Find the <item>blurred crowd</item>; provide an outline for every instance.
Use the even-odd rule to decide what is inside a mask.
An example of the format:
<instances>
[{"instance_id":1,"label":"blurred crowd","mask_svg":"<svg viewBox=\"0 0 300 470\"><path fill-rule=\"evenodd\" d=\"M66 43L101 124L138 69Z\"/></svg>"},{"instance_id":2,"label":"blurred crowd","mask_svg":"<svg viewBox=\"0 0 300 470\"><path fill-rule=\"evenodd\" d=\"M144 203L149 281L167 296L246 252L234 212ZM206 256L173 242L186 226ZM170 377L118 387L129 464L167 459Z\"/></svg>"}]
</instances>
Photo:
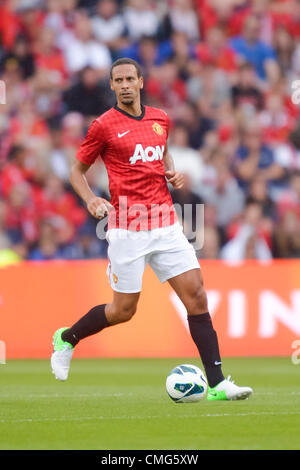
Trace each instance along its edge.
<instances>
[{"instance_id":1,"label":"blurred crowd","mask_svg":"<svg viewBox=\"0 0 300 470\"><path fill-rule=\"evenodd\" d=\"M69 168L92 120L116 104L109 86L109 68L118 57L131 57L141 64L145 82L142 99L145 104L162 108L168 113L171 123L169 146L176 168L185 174L185 188L171 192L174 202L182 209L184 230L188 236L200 228L194 226L190 211L183 211L186 204L204 204L204 246L197 253L199 258L238 261L249 259L300 258L300 95L295 88L300 77L300 0L0 0L0 78L6 87L6 105L2 85L0 100L0 261L26 260L106 258L107 242L96 237L96 220L91 218L69 184ZM100 159L87 174L88 182L97 195L109 198L107 174Z\"/></svg>"}]
</instances>

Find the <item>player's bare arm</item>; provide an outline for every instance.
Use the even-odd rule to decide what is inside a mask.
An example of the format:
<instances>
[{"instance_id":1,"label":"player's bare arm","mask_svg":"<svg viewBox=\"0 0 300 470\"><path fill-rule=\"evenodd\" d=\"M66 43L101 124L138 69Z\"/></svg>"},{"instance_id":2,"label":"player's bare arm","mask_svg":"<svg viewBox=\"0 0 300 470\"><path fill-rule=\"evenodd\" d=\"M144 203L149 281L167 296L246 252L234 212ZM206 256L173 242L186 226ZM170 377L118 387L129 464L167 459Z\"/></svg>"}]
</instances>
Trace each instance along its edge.
<instances>
[{"instance_id":1,"label":"player's bare arm","mask_svg":"<svg viewBox=\"0 0 300 470\"><path fill-rule=\"evenodd\" d=\"M174 188L175 189L179 189L183 187L184 183L184 179L183 175L175 170L175 167L173 159L170 153L169 153L167 145L166 146L164 153L163 160L165 171L165 175L168 181Z\"/></svg>"},{"instance_id":2,"label":"player's bare arm","mask_svg":"<svg viewBox=\"0 0 300 470\"><path fill-rule=\"evenodd\" d=\"M108 214L109 210L113 208L109 201L103 198L96 196L91 189L87 181L85 174L91 166L87 165L77 160L71 167L70 176L70 181L74 190L85 202L88 210L91 215L96 218L101 219Z\"/></svg>"}]
</instances>

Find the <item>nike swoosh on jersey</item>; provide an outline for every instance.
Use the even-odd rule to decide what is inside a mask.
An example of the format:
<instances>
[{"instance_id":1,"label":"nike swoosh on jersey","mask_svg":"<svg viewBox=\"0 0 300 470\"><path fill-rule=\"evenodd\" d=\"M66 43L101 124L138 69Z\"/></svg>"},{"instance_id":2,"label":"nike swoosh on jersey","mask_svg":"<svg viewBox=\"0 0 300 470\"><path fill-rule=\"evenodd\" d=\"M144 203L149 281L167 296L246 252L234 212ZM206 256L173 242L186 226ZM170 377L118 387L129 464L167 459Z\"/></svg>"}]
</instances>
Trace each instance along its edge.
<instances>
[{"instance_id":1,"label":"nike swoosh on jersey","mask_svg":"<svg viewBox=\"0 0 300 470\"><path fill-rule=\"evenodd\" d=\"M122 138L124 136L131 131L129 130L123 133L118 133L118 138Z\"/></svg>"}]
</instances>

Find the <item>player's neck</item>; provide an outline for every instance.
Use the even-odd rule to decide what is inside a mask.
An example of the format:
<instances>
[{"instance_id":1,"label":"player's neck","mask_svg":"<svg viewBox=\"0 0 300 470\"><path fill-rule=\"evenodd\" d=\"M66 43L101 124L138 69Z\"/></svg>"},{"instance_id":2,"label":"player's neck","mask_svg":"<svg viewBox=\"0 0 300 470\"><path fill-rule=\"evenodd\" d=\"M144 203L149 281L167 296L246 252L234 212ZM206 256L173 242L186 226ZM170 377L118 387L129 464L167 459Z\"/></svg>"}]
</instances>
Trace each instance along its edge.
<instances>
[{"instance_id":1,"label":"player's neck","mask_svg":"<svg viewBox=\"0 0 300 470\"><path fill-rule=\"evenodd\" d=\"M117 103L117 107L128 114L133 115L131 116L137 117L141 115L142 113L142 108L140 100L137 100L137 101L129 105L124 104L120 102Z\"/></svg>"}]
</instances>

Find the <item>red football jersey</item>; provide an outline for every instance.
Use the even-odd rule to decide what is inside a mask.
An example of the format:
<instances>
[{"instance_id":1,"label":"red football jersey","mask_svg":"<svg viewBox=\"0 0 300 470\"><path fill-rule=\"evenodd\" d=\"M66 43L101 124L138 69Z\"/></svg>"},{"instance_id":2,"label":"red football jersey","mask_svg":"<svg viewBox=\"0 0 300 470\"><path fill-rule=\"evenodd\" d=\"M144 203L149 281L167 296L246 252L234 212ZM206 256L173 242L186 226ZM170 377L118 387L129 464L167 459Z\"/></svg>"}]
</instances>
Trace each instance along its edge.
<instances>
[{"instance_id":1,"label":"red football jersey","mask_svg":"<svg viewBox=\"0 0 300 470\"><path fill-rule=\"evenodd\" d=\"M123 228L136 231L145 230L171 225L178 221L164 173L163 155L166 147L169 127L169 119L166 113L159 109L147 106L142 106L142 115L135 117L115 106L92 122L90 126L86 137L77 154L77 158L84 164L91 165L100 156L104 163L108 173L111 202L115 210L109 213L108 228Z\"/></svg>"}]
</instances>

